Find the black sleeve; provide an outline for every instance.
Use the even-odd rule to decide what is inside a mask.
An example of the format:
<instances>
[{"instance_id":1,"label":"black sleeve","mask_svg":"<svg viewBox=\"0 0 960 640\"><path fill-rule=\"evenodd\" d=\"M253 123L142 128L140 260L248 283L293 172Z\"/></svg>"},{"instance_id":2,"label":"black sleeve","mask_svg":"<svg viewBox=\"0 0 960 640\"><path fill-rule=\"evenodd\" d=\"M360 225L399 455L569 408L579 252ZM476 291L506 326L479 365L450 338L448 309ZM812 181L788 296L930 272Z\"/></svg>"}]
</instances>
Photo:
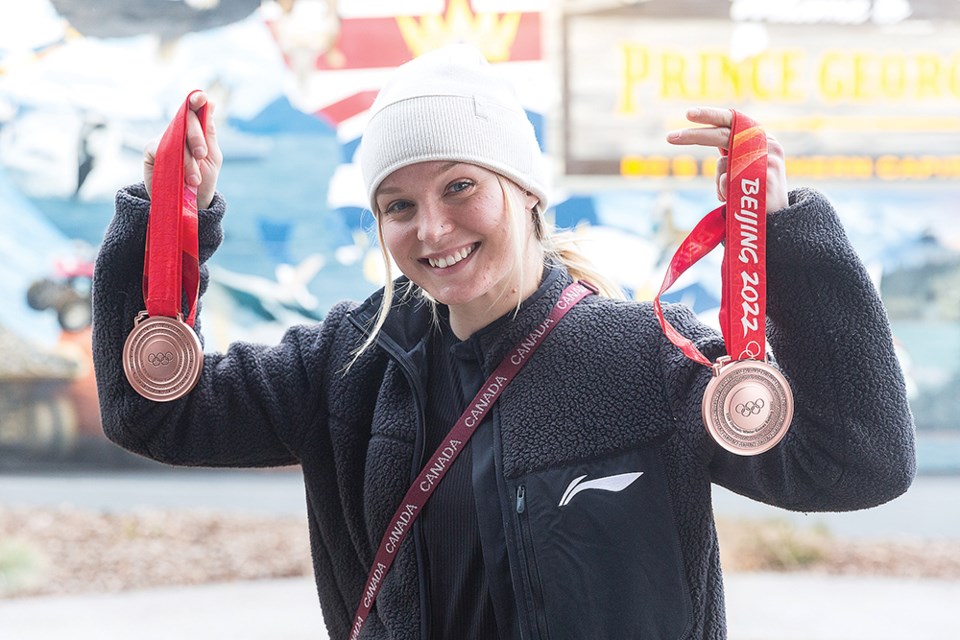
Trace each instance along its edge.
<instances>
[{"instance_id":1,"label":"black sleeve","mask_svg":"<svg viewBox=\"0 0 960 640\"><path fill-rule=\"evenodd\" d=\"M118 192L115 216L107 230L96 263L93 284L93 342L95 367L104 432L111 440L136 453L171 464L215 466L261 466L297 463L297 451L305 430L323 420L325 413L320 385L330 342L347 310L345 305L333 309L322 325L293 327L278 345L270 346L236 343L225 353L205 353L202 375L196 387L186 397L170 402L154 402L140 397L127 382L122 365L122 348L137 315L144 307L141 282L149 203L142 184ZM205 263L222 241L221 220L226 209L223 199L217 194L208 210L200 211L201 294L206 289L208 274Z\"/></svg>"},{"instance_id":2,"label":"black sleeve","mask_svg":"<svg viewBox=\"0 0 960 640\"><path fill-rule=\"evenodd\" d=\"M777 446L761 455L746 457L727 452L701 433L699 438L713 481L738 493L786 509L809 511L851 510L878 505L906 492L915 474L914 426L886 314L875 287L851 245L830 202L812 189L792 192L790 207L769 216L767 257L768 315L767 333L775 361L791 385L795 400L794 419L787 435ZM711 370L685 359L674 346L669 356L668 391L674 399L675 412L705 433L699 407ZM711 359L723 352L722 337L698 324L692 314L672 309L681 332L694 337Z\"/></svg>"}]
</instances>

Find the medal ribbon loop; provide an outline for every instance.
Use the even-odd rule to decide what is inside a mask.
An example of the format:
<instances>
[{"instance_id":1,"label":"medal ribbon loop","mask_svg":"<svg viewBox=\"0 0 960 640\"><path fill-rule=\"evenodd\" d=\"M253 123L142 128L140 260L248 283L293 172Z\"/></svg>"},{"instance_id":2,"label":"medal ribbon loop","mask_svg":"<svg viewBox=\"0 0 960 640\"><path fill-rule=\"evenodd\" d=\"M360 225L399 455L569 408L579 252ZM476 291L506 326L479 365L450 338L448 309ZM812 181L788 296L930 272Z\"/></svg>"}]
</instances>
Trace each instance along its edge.
<instances>
[{"instance_id":1,"label":"medal ribbon loop","mask_svg":"<svg viewBox=\"0 0 960 640\"><path fill-rule=\"evenodd\" d=\"M726 202L707 214L681 243L668 266L663 283L653 302L656 315L667 338L694 361L712 367L713 363L703 355L690 339L679 333L663 315L660 298L686 270L724 241L725 245L722 267L722 283L720 325L728 355L735 360L748 359L765 360L766 276L766 195L767 141L765 133L752 119L732 109L732 115L728 152L720 151L728 157Z\"/></svg>"},{"instance_id":2,"label":"medal ribbon loop","mask_svg":"<svg viewBox=\"0 0 960 640\"><path fill-rule=\"evenodd\" d=\"M199 290L199 251L197 201L197 190L184 182L184 150L191 96L198 91L192 91L182 105L161 138L155 158L144 264L143 292L147 315L180 318L184 292L187 297L187 325L194 326ZM206 105L198 111L202 129L206 134Z\"/></svg>"}]
</instances>

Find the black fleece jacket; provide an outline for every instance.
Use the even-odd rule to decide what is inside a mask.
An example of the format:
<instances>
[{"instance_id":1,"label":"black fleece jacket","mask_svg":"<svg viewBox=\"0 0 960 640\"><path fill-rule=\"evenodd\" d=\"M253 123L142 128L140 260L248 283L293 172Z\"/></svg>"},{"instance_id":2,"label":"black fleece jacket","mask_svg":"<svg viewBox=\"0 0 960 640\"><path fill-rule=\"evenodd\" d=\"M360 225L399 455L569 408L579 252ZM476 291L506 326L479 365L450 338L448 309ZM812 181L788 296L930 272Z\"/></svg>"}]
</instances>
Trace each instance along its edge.
<instances>
[{"instance_id":1,"label":"black fleece jacket","mask_svg":"<svg viewBox=\"0 0 960 640\"><path fill-rule=\"evenodd\" d=\"M664 337L649 304L590 297L569 313L506 391L473 439L473 475L484 554L502 635L529 638L724 638L725 630L722 580L711 503L711 482L772 505L803 511L851 510L876 506L905 492L915 474L914 430L884 308L828 201L814 190L791 192L791 206L768 217L768 338L795 395L796 409L790 432L777 447L756 457L737 457L714 444L703 426L699 404L711 370L689 360ZM104 429L109 438L131 451L171 464L239 467L300 464L304 475L313 562L323 616L332 638L345 638L379 539L421 463L429 313L415 302L397 302L376 345L345 368L378 306L380 292L363 304L338 303L321 324L292 327L278 345L233 344L226 353L207 353L199 385L184 399L160 404L140 398L124 379L121 357L123 343L143 305L140 285L148 205L142 185L121 191L98 257L94 279L94 355ZM362 638L427 638L427 599L418 533L404 544L363 633ZM493 370L507 351L541 322L570 278L562 268L553 268L516 317L476 333L462 350L469 387ZM679 304L666 308L670 321L711 359L723 354L723 340ZM225 202L217 195L210 209L200 212L201 261L206 261L221 241ZM565 490L579 478L627 477L636 479L622 491L581 491L560 507Z\"/></svg>"}]
</instances>

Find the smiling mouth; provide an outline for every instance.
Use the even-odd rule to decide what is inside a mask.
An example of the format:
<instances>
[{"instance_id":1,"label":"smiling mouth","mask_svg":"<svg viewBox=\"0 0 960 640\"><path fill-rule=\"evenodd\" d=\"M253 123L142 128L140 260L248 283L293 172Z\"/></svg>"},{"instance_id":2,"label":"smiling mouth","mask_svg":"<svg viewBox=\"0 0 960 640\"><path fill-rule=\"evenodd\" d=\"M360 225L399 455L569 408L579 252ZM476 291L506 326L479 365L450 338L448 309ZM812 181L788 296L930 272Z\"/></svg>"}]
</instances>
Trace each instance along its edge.
<instances>
[{"instance_id":1,"label":"smiling mouth","mask_svg":"<svg viewBox=\"0 0 960 640\"><path fill-rule=\"evenodd\" d=\"M432 268L443 269L453 266L472 254L475 249L479 246L479 242L462 249L446 257L436 259L432 258L424 259Z\"/></svg>"}]
</instances>

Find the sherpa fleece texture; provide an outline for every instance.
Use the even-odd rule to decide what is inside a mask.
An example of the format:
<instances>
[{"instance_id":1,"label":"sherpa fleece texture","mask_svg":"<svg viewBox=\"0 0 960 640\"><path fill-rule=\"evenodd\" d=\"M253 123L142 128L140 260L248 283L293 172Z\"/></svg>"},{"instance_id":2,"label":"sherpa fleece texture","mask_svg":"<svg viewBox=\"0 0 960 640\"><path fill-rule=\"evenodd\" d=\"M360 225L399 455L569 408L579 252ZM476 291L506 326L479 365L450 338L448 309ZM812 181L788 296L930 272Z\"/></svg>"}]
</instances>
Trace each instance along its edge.
<instances>
[{"instance_id":1,"label":"sherpa fleece texture","mask_svg":"<svg viewBox=\"0 0 960 640\"><path fill-rule=\"evenodd\" d=\"M915 469L913 425L885 313L875 289L846 238L831 204L816 191L791 192L791 206L768 217L768 335L779 366L793 387L797 407L791 431L775 449L756 457L737 457L714 445L702 424L700 402L711 371L691 361L665 339L649 304L590 297L567 315L493 409L502 449L502 481L656 442L666 475L692 613L684 638L725 638L723 589L710 495L711 481L763 502L801 511L850 510L875 506L902 494L911 483ZM423 309L409 303L395 307L379 343L345 372L365 319L376 309L379 293L362 305L340 303L319 324L291 328L279 345L233 344L225 354L207 353L200 383L187 398L158 404L139 397L126 382L121 365L122 346L143 303L140 289L148 205L142 185L121 191L98 257L94 279L94 355L104 429L109 439L134 452L175 465L234 466L302 465L304 475L313 561L324 619L332 638L346 638L376 546L410 482L415 463L419 412L416 387L423 379L423 337L429 325ZM362 637L416 639L422 633L416 546L408 542L401 550ZM482 369L488 374L512 346L541 322L570 278L563 270L553 270L533 302L502 329L477 336ZM722 339L681 305L666 309L672 323L713 359L723 354ZM207 261L222 238L223 199L217 195L210 209L200 212L201 260ZM565 638L590 638L588 629L566 629Z\"/></svg>"}]
</instances>

